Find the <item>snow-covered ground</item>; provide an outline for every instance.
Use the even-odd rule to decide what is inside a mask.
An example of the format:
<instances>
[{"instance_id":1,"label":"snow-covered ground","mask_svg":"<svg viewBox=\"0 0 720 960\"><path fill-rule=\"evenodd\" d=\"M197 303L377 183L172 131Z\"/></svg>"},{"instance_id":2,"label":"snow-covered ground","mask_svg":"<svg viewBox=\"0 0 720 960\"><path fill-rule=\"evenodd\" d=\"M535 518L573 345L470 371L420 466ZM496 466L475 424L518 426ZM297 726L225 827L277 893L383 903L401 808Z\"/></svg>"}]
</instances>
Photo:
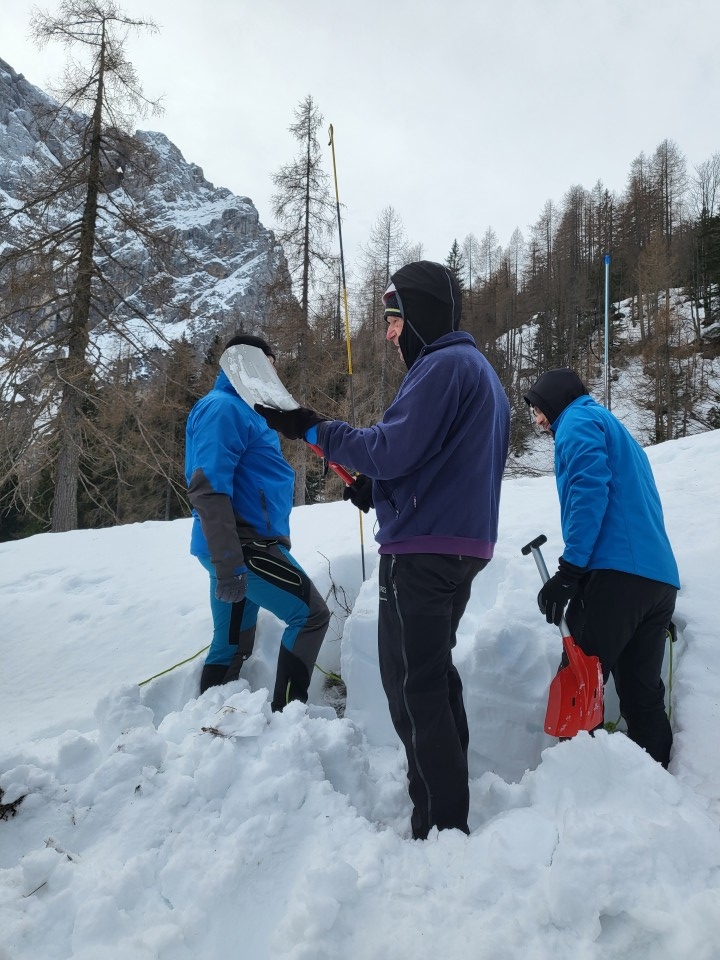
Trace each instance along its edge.
<instances>
[{"instance_id":1,"label":"snow-covered ground","mask_svg":"<svg viewBox=\"0 0 720 960\"><path fill-rule=\"evenodd\" d=\"M318 664L326 671L341 670L349 692L345 717L335 716L322 672L317 670L308 707L293 703L280 715L270 715L268 700L281 625L268 614L261 615L256 650L237 683L196 696L202 655L142 684L195 653L210 640L206 574L187 552L189 521L133 525L107 530L42 535L0 546L0 595L2 599L0 782L6 806L24 797L0 822L0 960L227 960L433 960L565 958L575 960L717 960L720 954L720 649L718 641L717 551L720 540L720 430L649 449L681 573L671 693L675 745L670 772L662 770L620 732L556 743L542 732L548 685L560 652L559 634L540 617L535 600L540 578L520 548L542 531L549 537L544 556L552 566L562 547L553 478L509 479L503 490L500 540L494 562L477 578L456 649L471 726L471 837L449 831L411 842L402 753L392 732L376 669L376 564L371 515L364 522L366 581L362 582L357 511L344 502L296 509L293 515L294 552L326 595L335 615ZM607 719L616 719L616 701L608 690Z\"/></svg>"}]
</instances>

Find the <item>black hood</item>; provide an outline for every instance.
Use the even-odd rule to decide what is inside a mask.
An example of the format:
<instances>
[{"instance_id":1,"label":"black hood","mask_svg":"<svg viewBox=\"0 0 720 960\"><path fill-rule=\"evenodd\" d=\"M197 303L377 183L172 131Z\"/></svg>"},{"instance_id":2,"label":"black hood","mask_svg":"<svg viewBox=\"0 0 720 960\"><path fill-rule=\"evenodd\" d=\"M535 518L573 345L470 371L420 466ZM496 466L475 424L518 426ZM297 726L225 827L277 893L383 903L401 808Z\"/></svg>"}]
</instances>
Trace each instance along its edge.
<instances>
[{"instance_id":1,"label":"black hood","mask_svg":"<svg viewBox=\"0 0 720 960\"><path fill-rule=\"evenodd\" d=\"M538 408L546 417L552 426L562 412L575 400L590 393L574 371L568 368L562 368L548 371L542 374L530 390L523 397L529 405Z\"/></svg>"},{"instance_id":2,"label":"black hood","mask_svg":"<svg viewBox=\"0 0 720 960\"><path fill-rule=\"evenodd\" d=\"M423 348L446 334L459 329L462 309L462 293L454 273L445 265L428 261L418 261L406 265L392 275L391 280L394 286L404 322L399 344L404 361L409 370Z\"/></svg>"}]
</instances>

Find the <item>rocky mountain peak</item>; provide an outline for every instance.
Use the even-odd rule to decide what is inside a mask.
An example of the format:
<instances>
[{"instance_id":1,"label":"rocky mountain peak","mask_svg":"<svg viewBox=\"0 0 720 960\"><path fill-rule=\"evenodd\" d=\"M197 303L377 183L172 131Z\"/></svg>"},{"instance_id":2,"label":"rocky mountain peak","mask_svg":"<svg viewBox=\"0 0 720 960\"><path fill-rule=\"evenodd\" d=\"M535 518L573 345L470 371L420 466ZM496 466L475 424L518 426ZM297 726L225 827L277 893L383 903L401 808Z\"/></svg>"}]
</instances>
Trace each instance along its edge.
<instances>
[{"instance_id":1,"label":"rocky mountain peak","mask_svg":"<svg viewBox=\"0 0 720 960\"><path fill-rule=\"evenodd\" d=\"M210 183L199 166L185 160L179 148L159 131L138 131L131 137L121 137L108 157L104 180L109 199L102 220L102 257L122 300L115 317L133 325L144 346L157 345L185 336L204 349L216 333L222 336L228 329L258 332L265 327L266 289L288 276L284 255L272 232L263 226L252 200ZM0 214L19 207L24 187L39 171L63 164L73 153L87 119L62 107L0 59ZM117 210L128 210L144 230L133 236L119 226ZM21 241L19 224L2 242L13 245ZM147 240L151 234L162 241L162 256ZM141 319L148 321L146 336L139 333Z\"/></svg>"}]
</instances>

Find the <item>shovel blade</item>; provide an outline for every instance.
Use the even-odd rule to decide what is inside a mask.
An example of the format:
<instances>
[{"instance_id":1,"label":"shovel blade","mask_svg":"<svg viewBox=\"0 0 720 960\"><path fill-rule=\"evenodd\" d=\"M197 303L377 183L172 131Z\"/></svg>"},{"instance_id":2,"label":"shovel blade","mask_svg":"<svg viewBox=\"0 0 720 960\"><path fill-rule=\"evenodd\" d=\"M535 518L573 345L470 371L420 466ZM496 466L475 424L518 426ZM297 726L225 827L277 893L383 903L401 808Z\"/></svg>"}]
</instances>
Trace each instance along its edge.
<instances>
[{"instance_id":1,"label":"shovel blade","mask_svg":"<svg viewBox=\"0 0 720 960\"><path fill-rule=\"evenodd\" d=\"M560 669L551 682L544 726L545 732L553 737L572 737L582 730L592 730L603 722L603 679L599 659L587 655L576 645L571 637L563 637L563 642L569 661L568 665Z\"/></svg>"},{"instance_id":2,"label":"shovel blade","mask_svg":"<svg viewBox=\"0 0 720 960\"><path fill-rule=\"evenodd\" d=\"M282 410L295 410L299 405L282 383L273 365L261 348L245 344L236 344L225 350L220 359L220 366L236 391L252 409L256 403Z\"/></svg>"},{"instance_id":3,"label":"shovel blade","mask_svg":"<svg viewBox=\"0 0 720 960\"><path fill-rule=\"evenodd\" d=\"M570 665L560 669L553 679L550 686L544 728L546 733L554 737L571 737L582 729L582 712L579 685Z\"/></svg>"}]
</instances>

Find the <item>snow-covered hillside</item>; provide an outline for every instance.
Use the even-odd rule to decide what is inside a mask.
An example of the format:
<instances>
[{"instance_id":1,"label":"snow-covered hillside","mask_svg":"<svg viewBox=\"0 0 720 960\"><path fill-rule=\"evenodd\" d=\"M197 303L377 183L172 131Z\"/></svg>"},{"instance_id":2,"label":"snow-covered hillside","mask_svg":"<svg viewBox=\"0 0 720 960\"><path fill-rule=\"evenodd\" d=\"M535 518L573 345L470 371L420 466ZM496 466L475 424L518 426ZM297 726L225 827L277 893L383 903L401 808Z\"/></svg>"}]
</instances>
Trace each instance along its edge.
<instances>
[{"instance_id":1,"label":"snow-covered hillside","mask_svg":"<svg viewBox=\"0 0 720 960\"><path fill-rule=\"evenodd\" d=\"M692 303L681 289L670 291L670 314L672 318L669 345L675 353L671 365L675 379L675 409L670 430L673 437L697 435L720 424L720 356L717 351L718 323L711 327L701 327ZM609 354L608 398L612 411L643 447L655 443L655 414L656 370L646 363L640 350L640 328L632 301L624 300L613 304L612 350ZM519 378L518 394L531 385L537 375L532 370L532 360L539 331L537 319L533 318L519 329L503 335L496 344L500 352L513 356L516 370L525 371ZM548 435L533 429L525 448L519 455L511 454L507 471L512 475L535 475L553 472L553 442ZM592 354L596 358L591 376L585 378L586 385L599 402L605 402L604 331L601 327L593 337ZM702 332L702 350L697 347L697 330ZM668 429L667 416L663 415L663 426Z\"/></svg>"}]
</instances>

